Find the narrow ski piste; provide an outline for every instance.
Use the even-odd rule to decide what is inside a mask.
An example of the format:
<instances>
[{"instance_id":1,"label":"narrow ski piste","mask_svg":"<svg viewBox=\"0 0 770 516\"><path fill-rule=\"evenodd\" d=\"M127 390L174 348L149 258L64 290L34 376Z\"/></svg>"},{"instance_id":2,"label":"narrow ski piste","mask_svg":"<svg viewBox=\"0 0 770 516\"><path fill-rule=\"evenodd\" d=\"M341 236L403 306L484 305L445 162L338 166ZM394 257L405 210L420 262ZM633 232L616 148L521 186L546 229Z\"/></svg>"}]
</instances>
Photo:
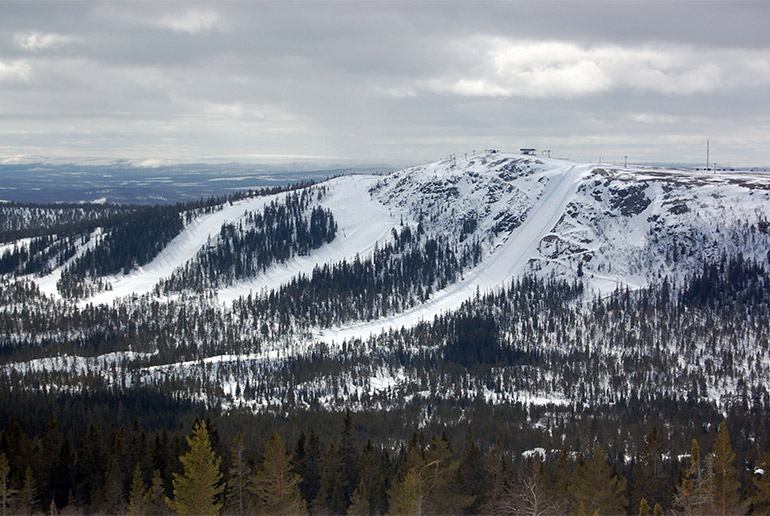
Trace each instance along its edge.
<instances>
[{"instance_id":1,"label":"narrow ski piste","mask_svg":"<svg viewBox=\"0 0 770 516\"><path fill-rule=\"evenodd\" d=\"M537 257L537 246L541 239L548 234L560 219L566 207L573 198L581 178L592 170L592 165L567 164L549 171L547 185L522 224L511 233L498 247L473 269L465 273L464 278L435 293L427 302L405 312L367 323L320 329L313 333L315 338L329 343L367 337L387 330L413 326L438 314L455 309L478 292L482 293L507 284L516 276L522 273L530 260Z\"/></svg>"}]
</instances>

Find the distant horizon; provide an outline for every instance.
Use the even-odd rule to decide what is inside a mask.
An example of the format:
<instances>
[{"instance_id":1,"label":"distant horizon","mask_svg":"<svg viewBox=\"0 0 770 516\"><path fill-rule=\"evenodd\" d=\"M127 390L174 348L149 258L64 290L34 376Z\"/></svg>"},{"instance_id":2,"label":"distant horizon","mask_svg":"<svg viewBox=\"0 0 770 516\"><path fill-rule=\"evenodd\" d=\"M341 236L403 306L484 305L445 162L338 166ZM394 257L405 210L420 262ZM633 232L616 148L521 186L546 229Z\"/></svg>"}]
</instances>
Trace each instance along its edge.
<instances>
[{"instance_id":1,"label":"distant horizon","mask_svg":"<svg viewBox=\"0 0 770 516\"><path fill-rule=\"evenodd\" d=\"M5 167L38 165L54 167L65 166L113 168L129 170L138 169L143 170L160 169L170 167L232 167L243 168L264 167L264 172L311 172L356 169L372 170L381 168L393 171L443 160L453 156L457 157L483 153L486 149L455 152L425 160L395 160L388 162L381 160L307 159L268 160L219 157L215 158L178 158L83 156L69 156L63 157L38 155L15 158L5 158L0 155L0 168ZM557 152L537 149L533 157L547 157L579 163L603 163L669 167L706 168L705 160L667 159L654 158L644 159L633 159L629 156L609 156L584 152L574 154L562 155ZM711 159L708 168L720 170L733 169L770 168L770 160L764 163L726 160L717 161ZM520 154L520 149L495 149L502 153L511 154Z\"/></svg>"}]
</instances>

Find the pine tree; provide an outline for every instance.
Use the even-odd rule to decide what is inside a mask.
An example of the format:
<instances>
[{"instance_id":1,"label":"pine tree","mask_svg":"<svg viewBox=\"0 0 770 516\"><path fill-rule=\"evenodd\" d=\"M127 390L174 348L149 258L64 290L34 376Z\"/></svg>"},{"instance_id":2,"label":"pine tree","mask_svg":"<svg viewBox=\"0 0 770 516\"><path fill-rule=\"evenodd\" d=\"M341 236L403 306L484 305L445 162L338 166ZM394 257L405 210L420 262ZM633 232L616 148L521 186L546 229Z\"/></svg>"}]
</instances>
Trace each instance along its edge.
<instances>
[{"instance_id":1,"label":"pine tree","mask_svg":"<svg viewBox=\"0 0 770 516\"><path fill-rule=\"evenodd\" d=\"M358 483L358 479L359 459L355 444L355 437L353 433L352 415L348 408L344 420L344 427L340 439L339 451L340 457L342 490L343 501L342 506L346 509L349 504L353 493Z\"/></svg>"},{"instance_id":2,"label":"pine tree","mask_svg":"<svg viewBox=\"0 0 770 516\"><path fill-rule=\"evenodd\" d=\"M300 490L304 499L309 503L313 501L316 497L320 488L320 472L321 452L319 439L317 433L311 428L306 445L301 438L297 444L298 449L296 454L299 463L296 466L296 470L301 476L302 480L300 486ZM304 448L304 452L299 460L300 455L299 450L300 447Z\"/></svg>"},{"instance_id":3,"label":"pine tree","mask_svg":"<svg viewBox=\"0 0 770 516\"><path fill-rule=\"evenodd\" d=\"M105 445L101 429L90 421L86 434L80 442L77 451L73 469L76 497L78 504L82 506L92 506L92 501L95 509L99 501L97 492L103 488L106 467L110 461L105 460Z\"/></svg>"},{"instance_id":4,"label":"pine tree","mask_svg":"<svg viewBox=\"0 0 770 516\"><path fill-rule=\"evenodd\" d=\"M11 488L9 478L10 472L10 468L6 454L3 451L0 455L0 509L3 516L8 515L7 511L16 492L17 491Z\"/></svg>"},{"instance_id":5,"label":"pine tree","mask_svg":"<svg viewBox=\"0 0 770 516\"><path fill-rule=\"evenodd\" d=\"M72 494L72 482L71 471L72 457L69 440L64 438L60 448L59 452L56 456L54 469L51 472L53 491L57 506L66 507L71 504Z\"/></svg>"},{"instance_id":6,"label":"pine tree","mask_svg":"<svg viewBox=\"0 0 770 516\"><path fill-rule=\"evenodd\" d=\"M150 514L149 512L147 492L142 473L141 468L138 463L135 467L132 481L130 489L129 502L127 509L127 515L132 516L142 516Z\"/></svg>"},{"instance_id":7,"label":"pine tree","mask_svg":"<svg viewBox=\"0 0 770 516\"><path fill-rule=\"evenodd\" d=\"M148 453L151 464L151 468L153 472L157 470L164 484L164 489L170 489L170 477L168 469L168 463L170 450L169 445L168 432L165 426L160 432L156 433L153 443L149 446Z\"/></svg>"},{"instance_id":8,"label":"pine tree","mask_svg":"<svg viewBox=\"0 0 770 516\"><path fill-rule=\"evenodd\" d=\"M550 490L554 497L569 498L569 489L570 479L572 471L573 461L570 457L569 451L566 445L563 445L556 463L555 469L551 478Z\"/></svg>"},{"instance_id":9,"label":"pine tree","mask_svg":"<svg viewBox=\"0 0 770 516\"><path fill-rule=\"evenodd\" d=\"M422 500L424 495L419 474L425 463L420 441L416 433L412 437L397 473L388 492L388 515L407 515L416 514L422 511Z\"/></svg>"},{"instance_id":10,"label":"pine tree","mask_svg":"<svg viewBox=\"0 0 770 516\"><path fill-rule=\"evenodd\" d=\"M410 516L423 513L423 506L424 492L418 469L410 469L401 480L394 483L389 492L389 505L388 514L394 516Z\"/></svg>"},{"instance_id":11,"label":"pine tree","mask_svg":"<svg viewBox=\"0 0 770 516\"><path fill-rule=\"evenodd\" d=\"M511 478L511 474L507 459L502 445L498 439L493 447L489 452L485 467L485 482L482 499L480 503L493 502L500 498L508 482Z\"/></svg>"},{"instance_id":12,"label":"pine tree","mask_svg":"<svg viewBox=\"0 0 770 516\"><path fill-rule=\"evenodd\" d=\"M425 453L426 467L423 472L423 483L426 489L426 509L432 514L444 514L456 512L464 512L475 502L475 495L469 495L461 492L459 480L460 459L455 460L446 437L442 435L441 438L434 438L429 449Z\"/></svg>"},{"instance_id":13,"label":"pine tree","mask_svg":"<svg viewBox=\"0 0 770 516\"><path fill-rule=\"evenodd\" d=\"M392 478L393 464L387 451L383 450L379 456L379 464L376 470L375 492L372 495L372 513L379 515L385 514L388 508L388 490L390 486Z\"/></svg>"},{"instance_id":14,"label":"pine tree","mask_svg":"<svg viewBox=\"0 0 770 516\"><path fill-rule=\"evenodd\" d=\"M164 515L169 513L169 507L166 501L165 488L163 479L161 475L160 470L156 469L153 473L149 490L145 494L147 513L155 516Z\"/></svg>"},{"instance_id":15,"label":"pine tree","mask_svg":"<svg viewBox=\"0 0 770 516\"><path fill-rule=\"evenodd\" d=\"M592 459L579 466L572 475L569 490L573 499L573 503L577 508L582 504L586 512L593 513L597 511L601 514L620 514L626 512L627 500L623 494L626 488L626 481L613 472L607 461L607 457L601 446L597 444Z\"/></svg>"},{"instance_id":16,"label":"pine tree","mask_svg":"<svg viewBox=\"0 0 770 516\"><path fill-rule=\"evenodd\" d=\"M665 500L665 492L667 483L662 461L663 452L660 436L656 425L652 425L645 438L641 449L637 456L633 471L633 481L632 502L633 506L638 505L643 497L650 504Z\"/></svg>"},{"instance_id":17,"label":"pine tree","mask_svg":"<svg viewBox=\"0 0 770 516\"><path fill-rule=\"evenodd\" d=\"M720 425L712 453L712 466L713 476L712 495L715 514L723 516L742 512L743 508L740 498L740 483L737 478L734 463L736 456L732 449L726 423L722 421Z\"/></svg>"},{"instance_id":18,"label":"pine tree","mask_svg":"<svg viewBox=\"0 0 770 516\"><path fill-rule=\"evenodd\" d=\"M246 514L249 506L248 494L249 480L251 472L246 459L246 449L240 432L235 436L231 450L232 462L229 472L229 478L227 484L227 511L240 515Z\"/></svg>"},{"instance_id":19,"label":"pine tree","mask_svg":"<svg viewBox=\"0 0 770 516\"><path fill-rule=\"evenodd\" d=\"M215 455L211 447L205 423L198 423L193 429L192 433L187 439L188 451L179 457L183 468L183 474L174 473L173 485L174 500L167 499L168 506L176 513L180 515L217 515L223 506L219 499L223 491L223 487L220 483L222 478L219 468L221 459Z\"/></svg>"},{"instance_id":20,"label":"pine tree","mask_svg":"<svg viewBox=\"0 0 770 516\"><path fill-rule=\"evenodd\" d=\"M485 464L480 450L473 437L470 427L469 425L466 430L463 453L459 469L459 474L460 492L468 496L476 496L474 504L475 509L482 502L481 497L477 496L481 492L483 487L487 481Z\"/></svg>"},{"instance_id":21,"label":"pine tree","mask_svg":"<svg viewBox=\"0 0 770 516\"><path fill-rule=\"evenodd\" d=\"M638 515L641 516L650 516L650 508L648 503L646 499L642 498L640 502Z\"/></svg>"},{"instance_id":22,"label":"pine tree","mask_svg":"<svg viewBox=\"0 0 770 516\"><path fill-rule=\"evenodd\" d=\"M21 515L25 515L34 513L37 510L39 501L37 485L33 474L32 467L28 465L25 472L25 476L23 486L16 499L13 510L14 514Z\"/></svg>"},{"instance_id":23,"label":"pine tree","mask_svg":"<svg viewBox=\"0 0 770 516\"><path fill-rule=\"evenodd\" d=\"M266 444L264 454L262 467L253 478L251 490L256 496L256 514L284 515L307 514L307 506L301 495L299 488L301 477L292 471L289 454L281 437L276 432Z\"/></svg>"},{"instance_id":24,"label":"pine tree","mask_svg":"<svg viewBox=\"0 0 770 516\"><path fill-rule=\"evenodd\" d=\"M110 458L109 465L107 471L103 494L103 512L110 514L115 514L122 513L125 508L125 502L123 488L124 481L122 471L118 457L114 455Z\"/></svg>"},{"instance_id":25,"label":"pine tree","mask_svg":"<svg viewBox=\"0 0 770 516\"><path fill-rule=\"evenodd\" d=\"M340 455L334 441L330 441L327 450L324 452L320 466L320 485L316 496L312 503L312 511L314 514L319 513L325 513L340 514L345 512L346 510L342 486L342 464L340 460Z\"/></svg>"},{"instance_id":26,"label":"pine tree","mask_svg":"<svg viewBox=\"0 0 770 516\"><path fill-rule=\"evenodd\" d=\"M387 493L383 492L386 483L383 468L388 466L379 460L372 441L368 440L361 455L358 475L360 480L353 494L347 513L353 515L380 514L381 504L383 496L387 499Z\"/></svg>"},{"instance_id":27,"label":"pine tree","mask_svg":"<svg viewBox=\"0 0 770 516\"><path fill-rule=\"evenodd\" d=\"M41 442L39 467L33 468L37 475L36 477L39 483L39 492L46 497L44 503L49 506L48 496L52 496L55 507L65 507L68 502L69 493L72 489L72 455L69 441L61 432L58 427L58 422L52 414L47 424L46 432Z\"/></svg>"},{"instance_id":28,"label":"pine tree","mask_svg":"<svg viewBox=\"0 0 770 516\"><path fill-rule=\"evenodd\" d=\"M701 460L699 446L697 440L693 438L691 450L691 462L690 466L684 473L681 483L677 488L677 492L674 497L674 505L686 515L690 515L699 514L707 508L711 506L711 475L710 468L706 468Z\"/></svg>"},{"instance_id":29,"label":"pine tree","mask_svg":"<svg viewBox=\"0 0 770 516\"><path fill-rule=\"evenodd\" d=\"M347 510L347 514L353 516L363 516L373 514L371 500L371 489L370 484L362 479L353 494L350 505Z\"/></svg>"}]
</instances>

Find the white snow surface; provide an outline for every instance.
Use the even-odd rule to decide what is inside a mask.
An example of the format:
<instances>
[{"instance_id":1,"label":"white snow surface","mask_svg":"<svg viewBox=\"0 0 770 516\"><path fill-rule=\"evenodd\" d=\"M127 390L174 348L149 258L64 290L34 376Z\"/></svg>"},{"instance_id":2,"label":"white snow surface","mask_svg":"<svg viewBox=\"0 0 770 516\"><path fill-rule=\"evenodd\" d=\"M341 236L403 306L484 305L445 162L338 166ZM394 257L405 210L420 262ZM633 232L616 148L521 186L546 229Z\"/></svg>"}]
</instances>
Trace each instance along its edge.
<instances>
[{"instance_id":1,"label":"white snow surface","mask_svg":"<svg viewBox=\"0 0 770 516\"><path fill-rule=\"evenodd\" d=\"M97 239L102 233L102 228L97 228L91 233L89 241L86 245L80 247L75 254L60 267L53 270L50 274L40 277L34 278L41 292L51 296L58 296L57 284L65 268L89 249L94 247Z\"/></svg>"},{"instance_id":2,"label":"white snow surface","mask_svg":"<svg viewBox=\"0 0 770 516\"><path fill-rule=\"evenodd\" d=\"M357 254L364 256L373 250L377 242L382 242L388 237L392 228L398 224L401 210L389 208L370 198L369 190L379 177L370 175L355 175L334 179L325 183L329 190L321 204L331 210L338 225L338 234L334 241L316 250L309 256L296 256L287 262L275 264L262 274L254 278L223 289L217 293L223 302L231 301L252 292L268 291L288 282L298 274L309 275L317 264L352 259ZM267 204L286 195L286 193L248 199L225 205L221 210L201 216L194 220L149 263L132 271L128 275L118 274L103 278L113 287L85 300L80 303L108 304L121 297L151 293L159 281L170 276L176 269L195 257L199 250L217 237L224 223L236 223L243 218L246 211L259 211ZM61 275L62 267L46 276L34 279L45 293L56 296L56 283Z\"/></svg>"}]
</instances>

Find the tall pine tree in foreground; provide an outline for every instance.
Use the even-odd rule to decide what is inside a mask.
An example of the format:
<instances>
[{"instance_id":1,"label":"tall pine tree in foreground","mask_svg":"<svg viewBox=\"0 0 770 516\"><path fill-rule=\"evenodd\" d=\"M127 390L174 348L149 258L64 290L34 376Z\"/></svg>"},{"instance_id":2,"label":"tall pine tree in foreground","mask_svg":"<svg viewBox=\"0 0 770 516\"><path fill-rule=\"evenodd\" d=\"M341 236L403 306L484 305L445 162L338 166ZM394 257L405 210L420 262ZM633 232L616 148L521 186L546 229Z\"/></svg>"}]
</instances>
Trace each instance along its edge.
<instances>
[{"instance_id":1,"label":"tall pine tree in foreground","mask_svg":"<svg viewBox=\"0 0 770 516\"><path fill-rule=\"evenodd\" d=\"M726 423L722 421L720 425L712 453L713 491L714 514L722 516L733 514L742 514L745 508L741 502L740 495L740 483L737 478L734 463L736 456L732 449Z\"/></svg>"},{"instance_id":2,"label":"tall pine tree in foreground","mask_svg":"<svg viewBox=\"0 0 770 516\"><path fill-rule=\"evenodd\" d=\"M16 499L12 509L14 514L21 515L33 514L36 510L38 505L38 490L32 468L29 464L25 470L25 474L23 486Z\"/></svg>"},{"instance_id":3,"label":"tall pine tree in foreground","mask_svg":"<svg viewBox=\"0 0 770 516\"><path fill-rule=\"evenodd\" d=\"M302 498L299 487L302 478L292 470L290 458L283 440L276 432L266 444L262 466L253 479L251 489L256 496L256 513L274 515L294 515L307 514L307 508L306 503Z\"/></svg>"},{"instance_id":4,"label":"tall pine tree in foreground","mask_svg":"<svg viewBox=\"0 0 770 516\"><path fill-rule=\"evenodd\" d=\"M0 453L0 512L5 516L13 496L16 494L16 491L10 487L10 482L9 477L10 471L10 467L5 453Z\"/></svg>"},{"instance_id":5,"label":"tall pine tree in foreground","mask_svg":"<svg viewBox=\"0 0 770 516\"><path fill-rule=\"evenodd\" d=\"M153 473L149 490L145 494L147 513L156 516L161 516L169 514L169 508L166 502L164 483L160 471L156 469Z\"/></svg>"},{"instance_id":6,"label":"tall pine tree in foreground","mask_svg":"<svg viewBox=\"0 0 770 516\"><path fill-rule=\"evenodd\" d=\"M247 509L249 505L249 495L247 491L249 484L249 479L251 472L247 462L247 451L240 432L238 432L233 442L231 453L232 458L226 492L227 501L225 509L226 512L236 514L247 514Z\"/></svg>"},{"instance_id":7,"label":"tall pine tree in foreground","mask_svg":"<svg viewBox=\"0 0 770 516\"><path fill-rule=\"evenodd\" d=\"M378 470L374 447L369 439L360 457L359 466L359 482L353 493L350 506L348 508L348 514L363 515L376 514L376 500L378 492L384 482L383 474Z\"/></svg>"},{"instance_id":8,"label":"tall pine tree in foreground","mask_svg":"<svg viewBox=\"0 0 770 516\"><path fill-rule=\"evenodd\" d=\"M213 451L210 443L208 430L205 423L198 423L193 429L192 433L187 439L189 450L180 457L183 468L183 474L174 473L173 486L174 496L173 500L166 499L168 504L174 512L180 515L192 515L205 516L218 514L222 507L220 499L223 489L221 484L222 476L219 468L221 460Z\"/></svg>"},{"instance_id":9,"label":"tall pine tree in foreground","mask_svg":"<svg viewBox=\"0 0 770 516\"><path fill-rule=\"evenodd\" d=\"M631 507L639 507L643 498L651 508L656 503L663 503L670 498L671 493L667 492L667 478L663 466L663 448L661 436L656 425L652 424L637 455L633 470L633 487L631 501Z\"/></svg>"},{"instance_id":10,"label":"tall pine tree in foreground","mask_svg":"<svg viewBox=\"0 0 770 516\"><path fill-rule=\"evenodd\" d=\"M628 502L624 495L626 488L626 481L610 468L607 456L598 443L594 452L593 458L578 466L570 478L569 492L573 499L574 506L580 513L580 508L588 514L592 514L598 511L599 514L625 514Z\"/></svg>"},{"instance_id":11,"label":"tall pine tree in foreground","mask_svg":"<svg viewBox=\"0 0 770 516\"><path fill-rule=\"evenodd\" d=\"M130 489L129 501L126 513L129 516L142 516L150 513L149 510L149 498L147 495L147 490L144 482L140 465L138 463L135 468Z\"/></svg>"},{"instance_id":12,"label":"tall pine tree in foreground","mask_svg":"<svg viewBox=\"0 0 770 516\"><path fill-rule=\"evenodd\" d=\"M706 508L711 506L712 498L711 479L712 481L711 469L706 467L701 460L699 446L697 440L693 438L691 450L691 463L689 468L685 470L682 477L681 484L677 488L677 492L674 496L674 506L686 516L690 516L704 512Z\"/></svg>"}]
</instances>

